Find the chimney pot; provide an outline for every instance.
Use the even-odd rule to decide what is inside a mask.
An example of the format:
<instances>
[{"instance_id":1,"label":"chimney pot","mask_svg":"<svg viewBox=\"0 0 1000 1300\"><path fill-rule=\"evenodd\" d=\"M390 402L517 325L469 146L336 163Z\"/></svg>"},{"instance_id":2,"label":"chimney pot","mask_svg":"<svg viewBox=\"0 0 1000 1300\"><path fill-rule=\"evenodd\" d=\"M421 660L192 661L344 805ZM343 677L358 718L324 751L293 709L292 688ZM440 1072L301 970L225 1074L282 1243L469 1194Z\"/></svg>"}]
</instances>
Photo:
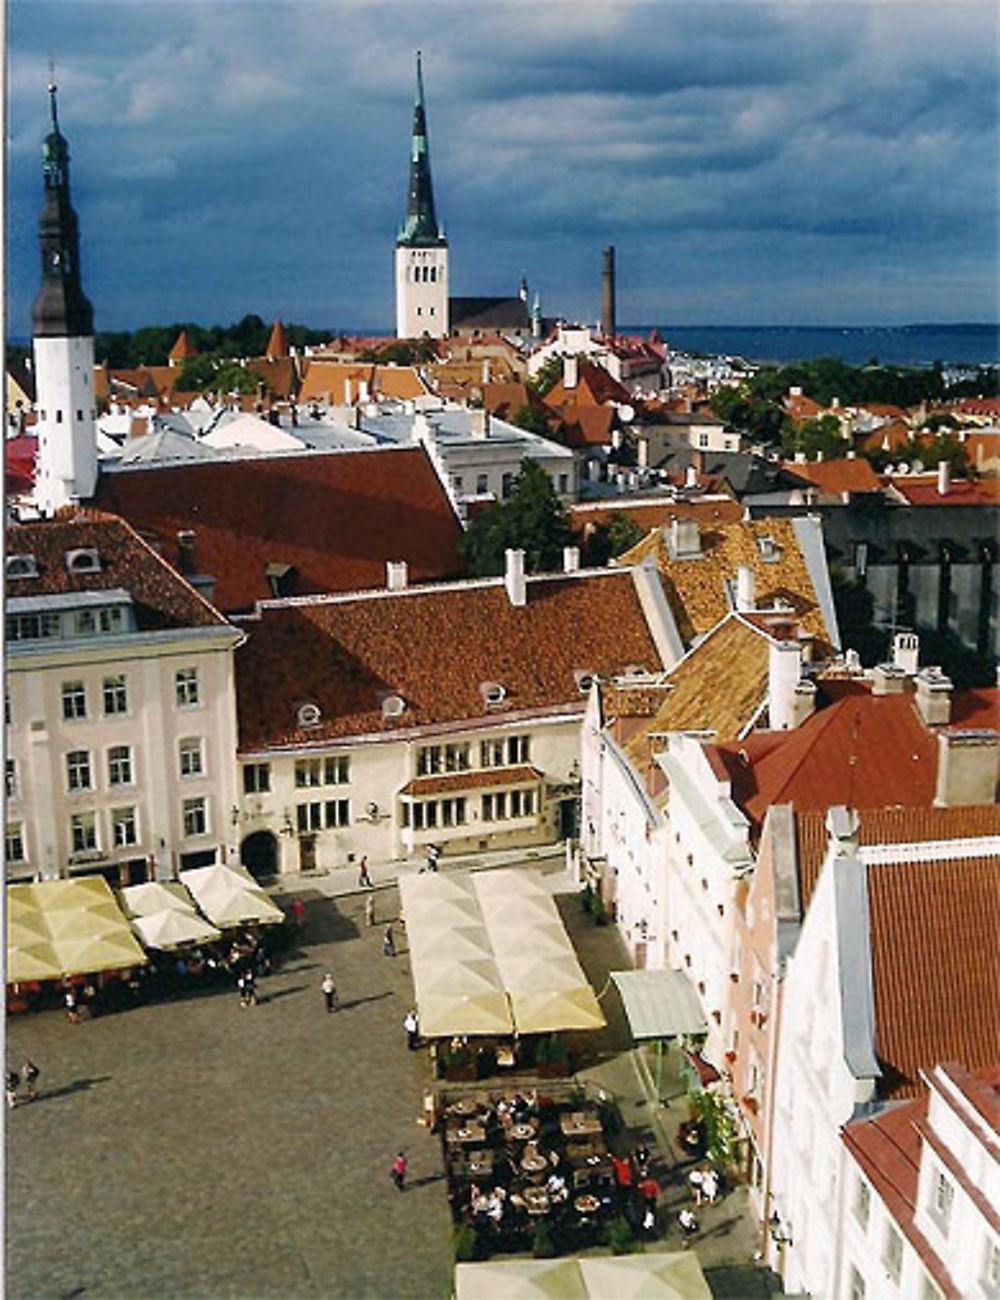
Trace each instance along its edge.
<instances>
[{"instance_id":1,"label":"chimney pot","mask_svg":"<svg viewBox=\"0 0 1000 1300\"><path fill-rule=\"evenodd\" d=\"M941 460L938 465L937 470L937 490L938 494L944 496L949 492L950 486L950 463L946 460Z\"/></svg>"},{"instance_id":2,"label":"chimney pot","mask_svg":"<svg viewBox=\"0 0 1000 1300\"><path fill-rule=\"evenodd\" d=\"M386 561L387 589L391 591L405 590L408 585L408 564L406 560L396 561Z\"/></svg>"},{"instance_id":3,"label":"chimney pot","mask_svg":"<svg viewBox=\"0 0 1000 1300\"><path fill-rule=\"evenodd\" d=\"M801 647L797 641L770 641L769 646L768 696L768 706L771 729L777 731L792 729L796 724L796 692L801 676Z\"/></svg>"},{"instance_id":4,"label":"chimney pot","mask_svg":"<svg viewBox=\"0 0 1000 1300\"><path fill-rule=\"evenodd\" d=\"M577 572L580 567L580 548L574 545L563 547L564 572L569 573Z\"/></svg>"},{"instance_id":5,"label":"chimney pot","mask_svg":"<svg viewBox=\"0 0 1000 1300\"><path fill-rule=\"evenodd\" d=\"M900 632L895 635L893 642L893 662L896 667L900 668L909 676L915 676L918 670L919 650L919 637L913 632Z\"/></svg>"},{"instance_id":6,"label":"chimney pot","mask_svg":"<svg viewBox=\"0 0 1000 1300\"><path fill-rule=\"evenodd\" d=\"M946 807L993 804L996 797L998 751L1000 747L1000 736L996 731L983 730L979 731L945 731L938 733L938 763L935 805Z\"/></svg>"},{"instance_id":7,"label":"chimney pot","mask_svg":"<svg viewBox=\"0 0 1000 1300\"><path fill-rule=\"evenodd\" d=\"M700 534L697 520L673 518L670 523L670 530L668 536L668 549L672 559L679 560L695 558L701 555L701 545Z\"/></svg>"},{"instance_id":8,"label":"chimney pot","mask_svg":"<svg viewBox=\"0 0 1000 1300\"><path fill-rule=\"evenodd\" d=\"M951 717L953 682L937 667L929 666L916 674L916 688L915 701L917 709L924 723L929 726L939 726L949 724Z\"/></svg>"},{"instance_id":9,"label":"chimney pot","mask_svg":"<svg viewBox=\"0 0 1000 1300\"><path fill-rule=\"evenodd\" d=\"M755 582L753 570L748 566L739 566L736 575L736 609L741 612L752 611L755 607Z\"/></svg>"},{"instance_id":10,"label":"chimney pot","mask_svg":"<svg viewBox=\"0 0 1000 1300\"><path fill-rule=\"evenodd\" d=\"M505 586L511 605L517 607L522 607L526 605L526 582L524 564L525 554L523 549L512 549L508 548L505 553L506 562L505 581Z\"/></svg>"}]
</instances>

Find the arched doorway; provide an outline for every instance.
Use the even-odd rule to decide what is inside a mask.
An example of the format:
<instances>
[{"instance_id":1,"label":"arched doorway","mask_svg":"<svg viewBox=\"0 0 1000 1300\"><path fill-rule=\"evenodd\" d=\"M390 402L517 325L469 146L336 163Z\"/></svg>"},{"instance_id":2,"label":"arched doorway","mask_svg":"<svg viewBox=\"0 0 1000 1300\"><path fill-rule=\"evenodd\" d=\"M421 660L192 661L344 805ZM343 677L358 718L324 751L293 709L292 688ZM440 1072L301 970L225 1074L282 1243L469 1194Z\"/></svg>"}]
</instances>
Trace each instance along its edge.
<instances>
[{"instance_id":1,"label":"arched doorway","mask_svg":"<svg viewBox=\"0 0 1000 1300\"><path fill-rule=\"evenodd\" d=\"M247 836L242 842L240 850L240 862L256 879L272 876L276 873L278 864L278 847L276 837L269 831L260 831Z\"/></svg>"}]
</instances>

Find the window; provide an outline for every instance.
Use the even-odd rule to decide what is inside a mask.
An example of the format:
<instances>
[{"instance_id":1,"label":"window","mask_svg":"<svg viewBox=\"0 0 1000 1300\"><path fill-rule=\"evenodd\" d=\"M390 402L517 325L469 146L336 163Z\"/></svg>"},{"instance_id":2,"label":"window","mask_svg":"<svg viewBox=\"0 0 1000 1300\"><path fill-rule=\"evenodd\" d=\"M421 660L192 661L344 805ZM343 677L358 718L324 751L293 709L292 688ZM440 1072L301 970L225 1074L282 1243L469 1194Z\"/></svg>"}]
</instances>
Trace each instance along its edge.
<instances>
[{"instance_id":1,"label":"window","mask_svg":"<svg viewBox=\"0 0 1000 1300\"><path fill-rule=\"evenodd\" d=\"M270 765L266 763L252 763L244 766L243 771L243 783L244 793L249 794L265 793L270 791Z\"/></svg>"},{"instance_id":2,"label":"window","mask_svg":"<svg viewBox=\"0 0 1000 1300\"><path fill-rule=\"evenodd\" d=\"M204 774L202 743L201 738L186 738L179 741L179 771L182 778L198 777Z\"/></svg>"},{"instance_id":3,"label":"window","mask_svg":"<svg viewBox=\"0 0 1000 1300\"><path fill-rule=\"evenodd\" d=\"M77 750L68 752L66 756L67 782L67 789L71 791L90 790L92 785L90 755L88 751Z\"/></svg>"},{"instance_id":4,"label":"window","mask_svg":"<svg viewBox=\"0 0 1000 1300\"><path fill-rule=\"evenodd\" d=\"M325 824L327 828L337 828L346 826L350 824L350 804L348 799L338 799L334 800L327 800L325 806Z\"/></svg>"},{"instance_id":5,"label":"window","mask_svg":"<svg viewBox=\"0 0 1000 1300\"><path fill-rule=\"evenodd\" d=\"M203 835L207 832L207 819L206 800L202 798L184 799L182 807L184 836L189 837Z\"/></svg>"},{"instance_id":6,"label":"window","mask_svg":"<svg viewBox=\"0 0 1000 1300\"><path fill-rule=\"evenodd\" d=\"M535 812L535 791L529 790L517 790L510 792L510 817L530 816Z\"/></svg>"},{"instance_id":7,"label":"window","mask_svg":"<svg viewBox=\"0 0 1000 1300\"><path fill-rule=\"evenodd\" d=\"M108 749L108 782L110 786L117 786L130 785L132 781L132 771L131 750L130 746L115 746Z\"/></svg>"},{"instance_id":8,"label":"window","mask_svg":"<svg viewBox=\"0 0 1000 1300\"><path fill-rule=\"evenodd\" d=\"M530 755L530 737L526 735L510 736L507 741L507 762L510 766L527 763Z\"/></svg>"},{"instance_id":9,"label":"window","mask_svg":"<svg viewBox=\"0 0 1000 1300\"><path fill-rule=\"evenodd\" d=\"M849 1300L865 1300L866 1290L866 1285L863 1277L855 1266L851 1266L849 1277L848 1292Z\"/></svg>"},{"instance_id":10,"label":"window","mask_svg":"<svg viewBox=\"0 0 1000 1300\"><path fill-rule=\"evenodd\" d=\"M18 641L56 638L60 636L61 622L58 614L51 612L8 615L5 622L7 640Z\"/></svg>"},{"instance_id":11,"label":"window","mask_svg":"<svg viewBox=\"0 0 1000 1300\"><path fill-rule=\"evenodd\" d=\"M502 738L480 741L480 766L486 768L504 766L504 743Z\"/></svg>"},{"instance_id":12,"label":"window","mask_svg":"<svg viewBox=\"0 0 1000 1300\"><path fill-rule=\"evenodd\" d=\"M855 1189L853 1209L854 1217L863 1231L867 1231L869 1221L871 1205L871 1192L868 1183L862 1178L858 1178Z\"/></svg>"},{"instance_id":13,"label":"window","mask_svg":"<svg viewBox=\"0 0 1000 1300\"><path fill-rule=\"evenodd\" d=\"M463 477L460 475L452 475L452 489L457 493L461 493L463 489Z\"/></svg>"},{"instance_id":14,"label":"window","mask_svg":"<svg viewBox=\"0 0 1000 1300\"><path fill-rule=\"evenodd\" d=\"M121 848L134 845L138 842L136 816L136 809L128 808L112 809L111 818L114 847Z\"/></svg>"},{"instance_id":15,"label":"window","mask_svg":"<svg viewBox=\"0 0 1000 1300\"><path fill-rule=\"evenodd\" d=\"M6 825L5 851L6 861L11 863L24 861L25 858L22 823L11 823Z\"/></svg>"},{"instance_id":16,"label":"window","mask_svg":"<svg viewBox=\"0 0 1000 1300\"><path fill-rule=\"evenodd\" d=\"M197 706L199 702L199 687L198 670L194 668L180 669L175 673L176 704L180 708Z\"/></svg>"},{"instance_id":17,"label":"window","mask_svg":"<svg viewBox=\"0 0 1000 1300\"><path fill-rule=\"evenodd\" d=\"M7 579L34 578L38 576L37 558L32 554L14 554L7 557L5 568Z\"/></svg>"},{"instance_id":18,"label":"window","mask_svg":"<svg viewBox=\"0 0 1000 1300\"><path fill-rule=\"evenodd\" d=\"M325 784L344 784L350 781L350 759L348 755L338 755L326 758L324 766L324 772Z\"/></svg>"},{"instance_id":19,"label":"window","mask_svg":"<svg viewBox=\"0 0 1000 1300\"><path fill-rule=\"evenodd\" d=\"M11 798L16 797L17 789L17 784L16 761L8 758L5 762L5 793L7 798Z\"/></svg>"},{"instance_id":20,"label":"window","mask_svg":"<svg viewBox=\"0 0 1000 1300\"><path fill-rule=\"evenodd\" d=\"M83 812L72 816L70 824L72 853L78 853L91 852L97 850L96 818L94 812Z\"/></svg>"},{"instance_id":21,"label":"window","mask_svg":"<svg viewBox=\"0 0 1000 1300\"><path fill-rule=\"evenodd\" d=\"M299 833L303 834L322 829L322 814L323 806L319 801L310 803L297 805L297 828Z\"/></svg>"},{"instance_id":22,"label":"window","mask_svg":"<svg viewBox=\"0 0 1000 1300\"><path fill-rule=\"evenodd\" d=\"M79 681L62 683L62 710L64 720L73 720L85 718L87 714L86 691L83 682Z\"/></svg>"},{"instance_id":23,"label":"window","mask_svg":"<svg viewBox=\"0 0 1000 1300\"><path fill-rule=\"evenodd\" d=\"M709 447L709 435L705 433L698 434L698 440L699 448L706 449Z\"/></svg>"},{"instance_id":24,"label":"window","mask_svg":"<svg viewBox=\"0 0 1000 1300\"><path fill-rule=\"evenodd\" d=\"M488 474L484 473L479 473L476 479L476 495L483 495L487 494L489 490L488 481Z\"/></svg>"},{"instance_id":25,"label":"window","mask_svg":"<svg viewBox=\"0 0 1000 1300\"><path fill-rule=\"evenodd\" d=\"M560 474L558 477L558 493L563 496L567 495L569 490L569 479L567 474Z\"/></svg>"},{"instance_id":26,"label":"window","mask_svg":"<svg viewBox=\"0 0 1000 1300\"><path fill-rule=\"evenodd\" d=\"M441 800L441 825L445 827L464 825L466 821L466 798L461 796L453 799L448 798Z\"/></svg>"},{"instance_id":27,"label":"window","mask_svg":"<svg viewBox=\"0 0 1000 1300\"><path fill-rule=\"evenodd\" d=\"M938 1171L934 1178L931 1195L931 1215L944 1236L948 1235L950 1224L950 1219L954 1195L954 1186L943 1172Z\"/></svg>"},{"instance_id":28,"label":"window","mask_svg":"<svg viewBox=\"0 0 1000 1300\"><path fill-rule=\"evenodd\" d=\"M465 771L469 769L471 762L471 746L465 742L442 745L423 746L419 749L417 755L417 772L419 776L436 774L443 771L450 772Z\"/></svg>"},{"instance_id":29,"label":"window","mask_svg":"<svg viewBox=\"0 0 1000 1300\"><path fill-rule=\"evenodd\" d=\"M890 1280L898 1284L901 1276L903 1256L903 1238L897 1229L891 1224L887 1224L881 1261Z\"/></svg>"},{"instance_id":30,"label":"window","mask_svg":"<svg viewBox=\"0 0 1000 1300\"><path fill-rule=\"evenodd\" d=\"M127 694L126 679L123 674L104 678L103 685L103 707L105 716L121 715L127 713Z\"/></svg>"},{"instance_id":31,"label":"window","mask_svg":"<svg viewBox=\"0 0 1000 1300\"><path fill-rule=\"evenodd\" d=\"M510 471L502 474L501 489L501 494L504 500L511 496L514 475Z\"/></svg>"},{"instance_id":32,"label":"window","mask_svg":"<svg viewBox=\"0 0 1000 1300\"><path fill-rule=\"evenodd\" d=\"M441 746L424 746L419 749L417 755L417 776L431 775L440 772L441 768L442 755Z\"/></svg>"},{"instance_id":33,"label":"window","mask_svg":"<svg viewBox=\"0 0 1000 1300\"><path fill-rule=\"evenodd\" d=\"M323 765L321 759L309 759L307 760L297 760L295 764L295 784L297 788L320 787L323 783Z\"/></svg>"}]
</instances>

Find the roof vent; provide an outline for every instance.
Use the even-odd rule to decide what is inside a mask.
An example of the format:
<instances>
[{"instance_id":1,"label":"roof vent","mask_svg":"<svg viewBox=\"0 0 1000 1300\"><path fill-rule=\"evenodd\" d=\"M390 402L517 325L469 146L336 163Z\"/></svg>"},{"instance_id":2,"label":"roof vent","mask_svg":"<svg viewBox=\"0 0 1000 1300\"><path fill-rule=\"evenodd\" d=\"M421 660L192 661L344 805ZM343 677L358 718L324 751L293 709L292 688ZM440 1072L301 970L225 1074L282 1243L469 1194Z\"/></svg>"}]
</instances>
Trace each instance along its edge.
<instances>
[{"instance_id":1,"label":"roof vent","mask_svg":"<svg viewBox=\"0 0 1000 1300\"><path fill-rule=\"evenodd\" d=\"M297 718L299 726L303 728L314 728L320 724L322 716L321 710L317 704L311 702L307 702L299 706L297 713Z\"/></svg>"},{"instance_id":2,"label":"roof vent","mask_svg":"<svg viewBox=\"0 0 1000 1300\"><path fill-rule=\"evenodd\" d=\"M777 562L780 556L780 551L773 538L769 535L763 535L757 538L758 551L762 560L771 563Z\"/></svg>"},{"instance_id":3,"label":"roof vent","mask_svg":"<svg viewBox=\"0 0 1000 1300\"><path fill-rule=\"evenodd\" d=\"M101 563L99 554L95 548L79 548L67 552L65 558L67 572L74 574L82 574L97 573L101 571Z\"/></svg>"},{"instance_id":4,"label":"roof vent","mask_svg":"<svg viewBox=\"0 0 1000 1300\"><path fill-rule=\"evenodd\" d=\"M381 708L383 719L391 719L398 718L405 711L406 705L405 700L397 694L389 694L382 699Z\"/></svg>"},{"instance_id":5,"label":"roof vent","mask_svg":"<svg viewBox=\"0 0 1000 1300\"><path fill-rule=\"evenodd\" d=\"M588 693L594 681L594 674L589 671L582 671L578 670L573 673L579 693L584 695Z\"/></svg>"},{"instance_id":6,"label":"roof vent","mask_svg":"<svg viewBox=\"0 0 1000 1300\"><path fill-rule=\"evenodd\" d=\"M6 576L8 580L26 578L34 578L38 576L38 569L36 557L32 554L14 554L7 557L5 567Z\"/></svg>"},{"instance_id":7,"label":"roof vent","mask_svg":"<svg viewBox=\"0 0 1000 1300\"><path fill-rule=\"evenodd\" d=\"M506 698L506 689L502 684L494 682L485 682L480 685L480 692L484 701L487 706L494 706L499 704Z\"/></svg>"}]
</instances>

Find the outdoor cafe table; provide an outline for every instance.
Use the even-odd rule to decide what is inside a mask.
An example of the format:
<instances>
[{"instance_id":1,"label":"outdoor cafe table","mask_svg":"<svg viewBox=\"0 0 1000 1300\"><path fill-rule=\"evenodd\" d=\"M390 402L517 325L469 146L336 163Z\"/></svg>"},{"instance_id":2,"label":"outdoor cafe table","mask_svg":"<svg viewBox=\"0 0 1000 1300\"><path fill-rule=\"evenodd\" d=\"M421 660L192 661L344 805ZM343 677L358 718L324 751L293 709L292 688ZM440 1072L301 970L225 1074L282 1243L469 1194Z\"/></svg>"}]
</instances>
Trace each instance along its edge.
<instances>
[{"instance_id":1,"label":"outdoor cafe table","mask_svg":"<svg viewBox=\"0 0 1000 1300\"><path fill-rule=\"evenodd\" d=\"M494 1159L493 1152L488 1150L476 1152L471 1152L464 1167L468 1175L474 1177L488 1176L492 1174Z\"/></svg>"},{"instance_id":2,"label":"outdoor cafe table","mask_svg":"<svg viewBox=\"0 0 1000 1300\"><path fill-rule=\"evenodd\" d=\"M521 1159L521 1167L525 1172L532 1173L539 1173L545 1170L548 1166L548 1159L538 1151L530 1151Z\"/></svg>"},{"instance_id":3,"label":"outdoor cafe table","mask_svg":"<svg viewBox=\"0 0 1000 1300\"><path fill-rule=\"evenodd\" d=\"M447 1142L469 1145L483 1145L486 1141L486 1135L484 1125L473 1122L464 1123L460 1122L450 1122L447 1126Z\"/></svg>"},{"instance_id":4,"label":"outdoor cafe table","mask_svg":"<svg viewBox=\"0 0 1000 1300\"><path fill-rule=\"evenodd\" d=\"M447 1109L447 1115L457 1117L471 1117L476 1115L479 1110L479 1105L473 1098L463 1098L450 1105Z\"/></svg>"},{"instance_id":5,"label":"outdoor cafe table","mask_svg":"<svg viewBox=\"0 0 1000 1300\"><path fill-rule=\"evenodd\" d=\"M592 1195L587 1194L577 1197L574 1201L574 1207L579 1214L586 1215L595 1214L600 1208L601 1203L599 1199Z\"/></svg>"},{"instance_id":6,"label":"outdoor cafe table","mask_svg":"<svg viewBox=\"0 0 1000 1300\"><path fill-rule=\"evenodd\" d=\"M529 1214L537 1215L544 1214L548 1211L550 1202L548 1194L542 1188L528 1187L522 1193L526 1208Z\"/></svg>"},{"instance_id":7,"label":"outdoor cafe table","mask_svg":"<svg viewBox=\"0 0 1000 1300\"><path fill-rule=\"evenodd\" d=\"M537 1128L537 1123L522 1123L513 1125L510 1131L510 1135L514 1140L525 1141L532 1139L535 1135Z\"/></svg>"},{"instance_id":8,"label":"outdoor cafe table","mask_svg":"<svg viewBox=\"0 0 1000 1300\"><path fill-rule=\"evenodd\" d=\"M564 1135L568 1137L578 1137L601 1136L603 1132L603 1125L598 1117L579 1112L564 1114L560 1119L560 1126Z\"/></svg>"},{"instance_id":9,"label":"outdoor cafe table","mask_svg":"<svg viewBox=\"0 0 1000 1300\"><path fill-rule=\"evenodd\" d=\"M601 1139L593 1139L586 1142L568 1142L566 1148L566 1156L573 1165L596 1164L607 1154L607 1148L605 1142Z\"/></svg>"}]
</instances>

